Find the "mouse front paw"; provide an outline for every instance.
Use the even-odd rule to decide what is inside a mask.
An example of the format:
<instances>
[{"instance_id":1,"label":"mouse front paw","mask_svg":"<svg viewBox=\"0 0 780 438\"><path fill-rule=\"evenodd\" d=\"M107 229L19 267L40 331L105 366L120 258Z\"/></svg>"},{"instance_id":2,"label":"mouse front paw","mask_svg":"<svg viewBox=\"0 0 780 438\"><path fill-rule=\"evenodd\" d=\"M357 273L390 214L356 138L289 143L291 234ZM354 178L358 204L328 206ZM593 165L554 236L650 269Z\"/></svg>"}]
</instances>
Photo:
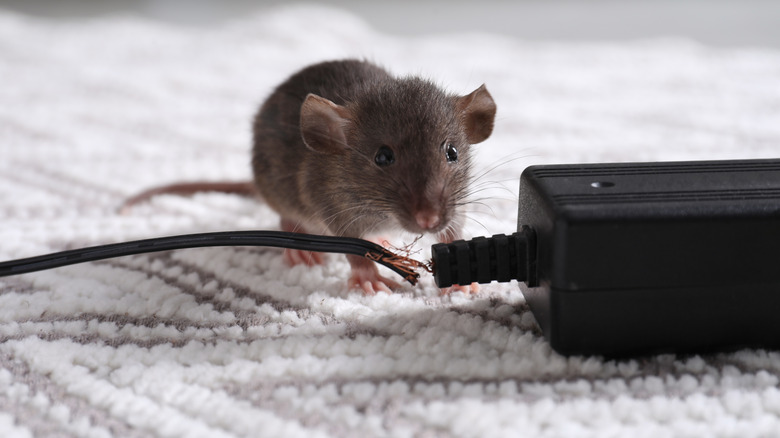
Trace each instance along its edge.
<instances>
[{"instance_id":1,"label":"mouse front paw","mask_svg":"<svg viewBox=\"0 0 780 438\"><path fill-rule=\"evenodd\" d=\"M392 289L397 289L401 287L399 283L380 275L376 266L373 262L362 257L349 255L348 258L352 269L348 284L349 289L361 289L365 295L373 295L380 291L388 293L392 293Z\"/></svg>"},{"instance_id":2,"label":"mouse front paw","mask_svg":"<svg viewBox=\"0 0 780 438\"><path fill-rule=\"evenodd\" d=\"M373 295L381 291L388 293L392 293L392 289L398 288L399 284L387 278L378 275L376 278L366 278L359 276L353 274L348 281L348 285L349 289L361 289L364 295Z\"/></svg>"}]
</instances>

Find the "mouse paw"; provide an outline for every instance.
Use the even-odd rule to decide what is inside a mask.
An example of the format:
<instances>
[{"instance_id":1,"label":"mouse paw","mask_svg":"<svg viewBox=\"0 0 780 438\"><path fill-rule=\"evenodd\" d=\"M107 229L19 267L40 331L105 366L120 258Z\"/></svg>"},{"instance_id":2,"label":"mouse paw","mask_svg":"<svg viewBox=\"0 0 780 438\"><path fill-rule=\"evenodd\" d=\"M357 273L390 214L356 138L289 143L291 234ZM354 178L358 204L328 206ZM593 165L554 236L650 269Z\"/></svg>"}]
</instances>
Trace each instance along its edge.
<instances>
[{"instance_id":1,"label":"mouse paw","mask_svg":"<svg viewBox=\"0 0 780 438\"><path fill-rule=\"evenodd\" d=\"M283 254L284 261L289 265L293 266L302 264L307 266L324 265L324 257L322 253L293 249L289 249L285 248Z\"/></svg>"},{"instance_id":2,"label":"mouse paw","mask_svg":"<svg viewBox=\"0 0 780 438\"><path fill-rule=\"evenodd\" d=\"M440 289L443 296L444 295L459 291L464 293L468 295L471 294L475 294L479 292L480 288L479 284L475 282L468 285L455 285L448 287Z\"/></svg>"},{"instance_id":3,"label":"mouse paw","mask_svg":"<svg viewBox=\"0 0 780 438\"><path fill-rule=\"evenodd\" d=\"M400 287L398 283L385 277L378 275L375 277L367 277L353 274L348 281L348 285L349 289L359 289L363 291L364 295L373 295L381 291L388 293L392 293L392 290Z\"/></svg>"},{"instance_id":4,"label":"mouse paw","mask_svg":"<svg viewBox=\"0 0 780 438\"><path fill-rule=\"evenodd\" d=\"M361 289L365 295L373 295L380 291L388 293L392 293L392 289L396 289L400 288L400 284L390 279L380 275L376 266L373 262L362 257L352 256L348 256L352 270L348 283L349 289Z\"/></svg>"}]
</instances>

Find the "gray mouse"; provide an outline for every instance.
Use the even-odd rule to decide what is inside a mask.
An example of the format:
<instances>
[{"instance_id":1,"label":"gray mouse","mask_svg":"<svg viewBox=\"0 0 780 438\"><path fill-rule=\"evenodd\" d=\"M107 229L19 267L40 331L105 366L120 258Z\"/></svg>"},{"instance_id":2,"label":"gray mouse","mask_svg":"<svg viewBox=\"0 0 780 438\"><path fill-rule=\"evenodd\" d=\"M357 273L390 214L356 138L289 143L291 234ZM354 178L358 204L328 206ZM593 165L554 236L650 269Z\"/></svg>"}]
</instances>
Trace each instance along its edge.
<instances>
[{"instance_id":1,"label":"gray mouse","mask_svg":"<svg viewBox=\"0 0 780 438\"><path fill-rule=\"evenodd\" d=\"M281 229L288 231L366 238L393 229L403 229L415 234L434 233L439 241L448 242L460 238L463 224L463 208L468 202L472 162L471 145L484 141L492 133L496 110L494 101L484 85L464 96L449 95L431 82L417 77L395 77L373 63L357 60L342 60L319 63L304 68L279 85L261 107L253 122L252 183L185 183L150 190L127 200L126 207L161 193L189 194L198 191L216 191L247 194L255 190L281 217ZM348 285L368 293L399 287L397 283L380 275L374 262L362 257L347 255L352 270ZM285 250L284 257L289 264L318 264L324 261L319 254L296 250Z\"/></svg>"}]
</instances>

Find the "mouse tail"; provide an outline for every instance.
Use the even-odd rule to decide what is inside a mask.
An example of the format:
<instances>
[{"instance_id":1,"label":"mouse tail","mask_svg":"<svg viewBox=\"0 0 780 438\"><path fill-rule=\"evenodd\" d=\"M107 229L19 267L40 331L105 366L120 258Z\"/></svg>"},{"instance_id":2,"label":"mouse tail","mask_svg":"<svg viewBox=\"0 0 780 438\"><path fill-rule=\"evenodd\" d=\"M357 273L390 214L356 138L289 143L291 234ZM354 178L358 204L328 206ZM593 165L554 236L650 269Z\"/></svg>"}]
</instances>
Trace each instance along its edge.
<instances>
[{"instance_id":1,"label":"mouse tail","mask_svg":"<svg viewBox=\"0 0 780 438\"><path fill-rule=\"evenodd\" d=\"M206 192L215 192L231 194L235 194L248 197L257 196L258 194L253 182L249 181L241 182L183 182L170 184L151 188L137 194L125 200L118 209L120 214L125 214L129 212L133 206L145 202L158 195L167 194L182 196L190 196L197 193Z\"/></svg>"}]
</instances>

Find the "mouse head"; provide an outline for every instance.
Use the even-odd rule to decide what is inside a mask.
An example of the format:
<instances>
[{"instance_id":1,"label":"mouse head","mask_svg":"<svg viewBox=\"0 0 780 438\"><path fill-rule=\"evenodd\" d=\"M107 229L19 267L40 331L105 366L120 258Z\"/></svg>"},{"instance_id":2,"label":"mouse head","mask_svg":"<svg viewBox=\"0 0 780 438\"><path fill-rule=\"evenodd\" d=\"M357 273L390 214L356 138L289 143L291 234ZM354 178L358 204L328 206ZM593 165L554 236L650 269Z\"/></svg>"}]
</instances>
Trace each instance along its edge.
<instances>
[{"instance_id":1,"label":"mouse head","mask_svg":"<svg viewBox=\"0 0 780 438\"><path fill-rule=\"evenodd\" d=\"M321 159L328 162L328 168L338 169L339 181L333 181L341 191L348 193L355 205L365 205L364 215L375 218L374 222L393 222L410 232L419 233L427 232L440 233L450 227L451 234L457 234L453 220L459 207L465 203L469 191L472 145L484 141L492 133L496 109L495 103L484 85L463 97L447 94L430 82L415 77L383 82L367 86L343 106L310 93L302 104L300 123L304 143Z\"/></svg>"}]
</instances>

